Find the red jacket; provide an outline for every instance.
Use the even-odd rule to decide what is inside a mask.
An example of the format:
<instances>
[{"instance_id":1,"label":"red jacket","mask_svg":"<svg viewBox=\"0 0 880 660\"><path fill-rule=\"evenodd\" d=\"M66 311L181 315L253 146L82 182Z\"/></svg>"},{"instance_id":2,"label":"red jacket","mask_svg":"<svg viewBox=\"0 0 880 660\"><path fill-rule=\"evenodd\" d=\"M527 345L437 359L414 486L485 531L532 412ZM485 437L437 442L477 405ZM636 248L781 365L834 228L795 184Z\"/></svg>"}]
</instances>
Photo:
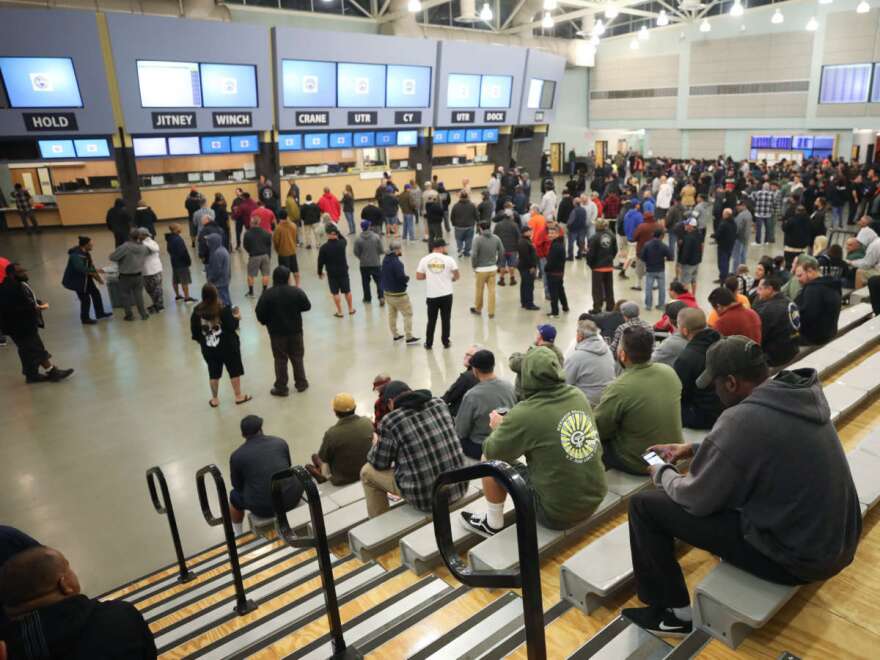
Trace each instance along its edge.
<instances>
[{"instance_id":1,"label":"red jacket","mask_svg":"<svg viewBox=\"0 0 880 660\"><path fill-rule=\"evenodd\" d=\"M603 203L604 218L612 220L615 220L620 212L620 199L616 193L609 193L606 197Z\"/></svg>"},{"instance_id":2,"label":"red jacket","mask_svg":"<svg viewBox=\"0 0 880 660\"><path fill-rule=\"evenodd\" d=\"M245 228L249 228L250 219L253 212L257 209L257 205L253 198L243 198L239 204L235 206L233 213L234 218L245 225Z\"/></svg>"},{"instance_id":3,"label":"red jacket","mask_svg":"<svg viewBox=\"0 0 880 660\"><path fill-rule=\"evenodd\" d=\"M10 263L10 261L4 257L0 257L0 284L2 284L6 277L6 270Z\"/></svg>"},{"instance_id":4,"label":"red jacket","mask_svg":"<svg viewBox=\"0 0 880 660\"><path fill-rule=\"evenodd\" d=\"M754 310L746 308L739 302L733 304L723 311L719 313L715 328L722 336L742 335L760 344L762 337L762 328L760 316Z\"/></svg>"},{"instance_id":5,"label":"red jacket","mask_svg":"<svg viewBox=\"0 0 880 660\"><path fill-rule=\"evenodd\" d=\"M339 201L332 193L328 192L322 195L317 204L322 213L328 213L334 222L338 222L341 214L341 206Z\"/></svg>"},{"instance_id":6,"label":"red jacket","mask_svg":"<svg viewBox=\"0 0 880 660\"><path fill-rule=\"evenodd\" d=\"M531 239L539 258L546 258L549 252L550 246L550 241L548 235L546 219L540 215L536 215L529 219L528 224L532 229L532 235Z\"/></svg>"},{"instance_id":7,"label":"red jacket","mask_svg":"<svg viewBox=\"0 0 880 660\"><path fill-rule=\"evenodd\" d=\"M675 300L680 301L688 307L697 308L698 304L694 296L691 292L687 291L686 292L675 297ZM660 320L653 326L656 331L669 332L673 332L673 328L668 316L664 313Z\"/></svg>"}]
</instances>

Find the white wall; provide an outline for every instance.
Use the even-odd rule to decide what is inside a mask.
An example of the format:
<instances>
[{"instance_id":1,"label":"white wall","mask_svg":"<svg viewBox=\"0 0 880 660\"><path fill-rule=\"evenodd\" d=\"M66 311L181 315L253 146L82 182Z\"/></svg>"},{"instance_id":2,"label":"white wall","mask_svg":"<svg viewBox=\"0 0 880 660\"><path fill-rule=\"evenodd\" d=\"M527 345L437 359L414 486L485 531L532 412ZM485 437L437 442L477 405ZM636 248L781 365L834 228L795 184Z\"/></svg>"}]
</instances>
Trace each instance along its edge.
<instances>
[{"instance_id":1,"label":"white wall","mask_svg":"<svg viewBox=\"0 0 880 660\"><path fill-rule=\"evenodd\" d=\"M573 148L579 156L586 155L591 148L592 143L588 141L588 120L587 109L588 69L580 67L566 69L559 93L559 104L555 121L550 125L545 147L549 149L549 143L564 142L566 158L569 151Z\"/></svg>"}]
</instances>

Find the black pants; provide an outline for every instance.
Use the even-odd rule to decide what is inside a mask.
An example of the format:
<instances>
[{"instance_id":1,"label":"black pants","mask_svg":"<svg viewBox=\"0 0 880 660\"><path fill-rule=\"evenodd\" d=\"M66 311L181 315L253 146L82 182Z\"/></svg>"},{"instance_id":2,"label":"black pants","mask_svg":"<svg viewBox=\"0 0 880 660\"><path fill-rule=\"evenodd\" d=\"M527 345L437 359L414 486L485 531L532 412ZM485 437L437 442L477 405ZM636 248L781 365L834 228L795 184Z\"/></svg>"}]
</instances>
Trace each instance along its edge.
<instances>
[{"instance_id":1,"label":"black pants","mask_svg":"<svg viewBox=\"0 0 880 660\"><path fill-rule=\"evenodd\" d=\"M239 249L241 246L241 239L242 233L245 227L244 220L236 219L235 223L236 237L236 249Z\"/></svg>"},{"instance_id":2,"label":"black pants","mask_svg":"<svg viewBox=\"0 0 880 660\"><path fill-rule=\"evenodd\" d=\"M718 258L719 278L723 284L724 279L729 275L730 263L732 252L731 250L725 250L719 246L717 250Z\"/></svg>"},{"instance_id":3,"label":"black pants","mask_svg":"<svg viewBox=\"0 0 880 660\"><path fill-rule=\"evenodd\" d=\"M115 247L118 247L127 241L129 237L128 233L118 232L114 232L114 239Z\"/></svg>"},{"instance_id":4,"label":"black pants","mask_svg":"<svg viewBox=\"0 0 880 660\"><path fill-rule=\"evenodd\" d=\"M438 240L443 239L443 227L442 222L434 223L428 222L429 240Z\"/></svg>"},{"instance_id":5,"label":"black pants","mask_svg":"<svg viewBox=\"0 0 880 660\"><path fill-rule=\"evenodd\" d=\"M434 336L438 313L441 315L441 338L444 346L449 343L451 319L451 315L453 296L451 294L446 296L427 298L427 309L428 317L425 342L428 347L433 345Z\"/></svg>"},{"instance_id":6,"label":"black pants","mask_svg":"<svg viewBox=\"0 0 880 660\"><path fill-rule=\"evenodd\" d=\"M869 278L867 283L871 304L875 315L880 316L880 276L874 276Z\"/></svg>"},{"instance_id":7,"label":"black pants","mask_svg":"<svg viewBox=\"0 0 880 660\"><path fill-rule=\"evenodd\" d=\"M804 252L784 251L785 263L786 270L790 270L796 258Z\"/></svg>"},{"instance_id":8,"label":"black pants","mask_svg":"<svg viewBox=\"0 0 880 660\"><path fill-rule=\"evenodd\" d=\"M792 585L804 584L805 581L790 574L784 568L760 553L742 538L739 512L730 510L703 517L694 516L677 504L660 488L638 493L631 498L629 504L629 524L631 551L638 596L647 605L666 608L683 607L690 605L689 592L675 554L675 539L679 539L692 546L703 549L760 578L781 584Z\"/></svg>"},{"instance_id":9,"label":"black pants","mask_svg":"<svg viewBox=\"0 0 880 660\"><path fill-rule=\"evenodd\" d=\"M85 292L76 292L79 298L81 307L80 312L81 321L84 322L90 320L90 308L94 305L96 319L105 314L105 312L100 292L90 278Z\"/></svg>"},{"instance_id":10,"label":"black pants","mask_svg":"<svg viewBox=\"0 0 880 660\"><path fill-rule=\"evenodd\" d=\"M362 267L360 269L363 291L363 302L371 302L372 298L370 285L371 279L375 282L377 290L377 295L379 300L383 300L384 296L380 281L380 273L381 271L379 267Z\"/></svg>"},{"instance_id":11,"label":"black pants","mask_svg":"<svg viewBox=\"0 0 880 660\"><path fill-rule=\"evenodd\" d=\"M604 303L606 311L611 312L615 304L613 286L613 271L603 272L598 272L594 270L592 273L592 292L593 302L592 311L595 313L601 312Z\"/></svg>"},{"instance_id":12,"label":"black pants","mask_svg":"<svg viewBox=\"0 0 880 660\"><path fill-rule=\"evenodd\" d=\"M534 283L535 277L529 269L520 269L520 305L525 308L534 306Z\"/></svg>"},{"instance_id":13,"label":"black pants","mask_svg":"<svg viewBox=\"0 0 880 660\"><path fill-rule=\"evenodd\" d=\"M22 373L27 377L34 377L38 375L40 365L52 357L46 350L40 337L37 328L32 331L24 334L17 334L9 335L17 348L22 367Z\"/></svg>"},{"instance_id":14,"label":"black pants","mask_svg":"<svg viewBox=\"0 0 880 660\"><path fill-rule=\"evenodd\" d=\"M304 366L304 346L302 333L288 335L270 335L276 377L274 387L279 390L288 391L288 361L292 364L295 386L299 391L308 387Z\"/></svg>"},{"instance_id":15,"label":"black pants","mask_svg":"<svg viewBox=\"0 0 880 660\"><path fill-rule=\"evenodd\" d=\"M564 286L563 276L555 274L546 273L547 283L549 287L551 307L551 314L555 315L559 315L559 304L561 303L563 311L568 311L568 302Z\"/></svg>"},{"instance_id":16,"label":"black pants","mask_svg":"<svg viewBox=\"0 0 880 660\"><path fill-rule=\"evenodd\" d=\"M682 403L681 408L682 424L685 428L701 430L709 430L713 428L714 424L718 417L718 412L710 412L693 405Z\"/></svg>"}]
</instances>

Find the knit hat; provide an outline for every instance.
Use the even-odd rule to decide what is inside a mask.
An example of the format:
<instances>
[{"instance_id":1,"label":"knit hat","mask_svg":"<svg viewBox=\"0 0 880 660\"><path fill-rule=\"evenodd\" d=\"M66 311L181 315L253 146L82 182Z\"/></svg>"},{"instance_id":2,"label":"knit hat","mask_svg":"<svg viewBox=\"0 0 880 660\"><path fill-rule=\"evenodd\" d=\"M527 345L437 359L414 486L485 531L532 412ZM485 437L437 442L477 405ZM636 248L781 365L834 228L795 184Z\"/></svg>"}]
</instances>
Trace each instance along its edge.
<instances>
[{"instance_id":1,"label":"knit hat","mask_svg":"<svg viewBox=\"0 0 880 660\"><path fill-rule=\"evenodd\" d=\"M333 409L336 412L345 413L352 412L356 409L356 404L353 396L349 393L339 393L334 398L332 403Z\"/></svg>"},{"instance_id":2,"label":"knit hat","mask_svg":"<svg viewBox=\"0 0 880 660\"><path fill-rule=\"evenodd\" d=\"M82 247L89 243L91 240L89 237L85 236L79 236L78 239L78 247Z\"/></svg>"},{"instance_id":3,"label":"knit hat","mask_svg":"<svg viewBox=\"0 0 880 660\"><path fill-rule=\"evenodd\" d=\"M385 387L382 393L382 398L386 403L394 400L401 395L412 390L404 381L395 380L388 383Z\"/></svg>"},{"instance_id":4,"label":"knit hat","mask_svg":"<svg viewBox=\"0 0 880 660\"><path fill-rule=\"evenodd\" d=\"M361 229L364 231L368 230L371 226L371 222L368 220L362 220L360 224Z\"/></svg>"}]
</instances>

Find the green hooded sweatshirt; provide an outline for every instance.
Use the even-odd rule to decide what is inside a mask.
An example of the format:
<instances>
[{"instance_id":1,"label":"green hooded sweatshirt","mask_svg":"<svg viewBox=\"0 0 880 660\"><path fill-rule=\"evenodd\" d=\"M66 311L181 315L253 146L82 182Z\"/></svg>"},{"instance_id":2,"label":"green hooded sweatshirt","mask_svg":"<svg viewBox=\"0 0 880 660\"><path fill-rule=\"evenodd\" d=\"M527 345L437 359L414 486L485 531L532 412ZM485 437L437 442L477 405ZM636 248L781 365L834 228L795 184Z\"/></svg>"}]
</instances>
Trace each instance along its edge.
<instances>
[{"instance_id":1,"label":"green hooded sweatshirt","mask_svg":"<svg viewBox=\"0 0 880 660\"><path fill-rule=\"evenodd\" d=\"M484 452L487 458L512 462L525 454L530 478L540 507L554 527L567 527L590 517L607 493L600 439L588 401L580 389L565 384L565 377L556 355L547 347L536 347L527 352L522 363L522 384L526 399L518 403L484 442Z\"/></svg>"}]
</instances>

